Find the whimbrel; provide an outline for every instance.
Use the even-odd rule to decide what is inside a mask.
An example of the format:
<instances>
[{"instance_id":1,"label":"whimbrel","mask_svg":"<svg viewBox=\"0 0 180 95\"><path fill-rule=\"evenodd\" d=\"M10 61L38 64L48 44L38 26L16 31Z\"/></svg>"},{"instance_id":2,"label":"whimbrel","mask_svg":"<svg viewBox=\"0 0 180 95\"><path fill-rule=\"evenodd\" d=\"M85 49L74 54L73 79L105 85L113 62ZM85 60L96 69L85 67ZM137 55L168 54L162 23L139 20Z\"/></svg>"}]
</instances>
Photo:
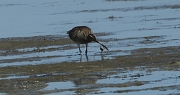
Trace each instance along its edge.
<instances>
[{"instance_id":1,"label":"whimbrel","mask_svg":"<svg viewBox=\"0 0 180 95\"><path fill-rule=\"evenodd\" d=\"M95 36L90 28L86 26L77 26L73 28L66 33L69 34L70 39L74 41L77 45L79 49L80 54L82 54L82 52L80 48L80 44L85 44L86 46L86 51L85 52L87 56L87 51L88 43L92 42L96 42L100 44L102 46L109 51L107 47L101 43L102 42L97 41L96 36Z\"/></svg>"}]
</instances>

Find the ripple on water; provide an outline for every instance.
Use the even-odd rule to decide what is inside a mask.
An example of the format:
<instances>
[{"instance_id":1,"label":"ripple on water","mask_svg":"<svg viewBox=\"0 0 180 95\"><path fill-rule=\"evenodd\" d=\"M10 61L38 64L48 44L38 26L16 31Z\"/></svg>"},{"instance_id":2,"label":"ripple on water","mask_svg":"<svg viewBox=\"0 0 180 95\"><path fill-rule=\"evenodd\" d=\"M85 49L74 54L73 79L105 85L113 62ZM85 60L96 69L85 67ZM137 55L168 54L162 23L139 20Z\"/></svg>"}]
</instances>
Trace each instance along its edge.
<instances>
[{"instance_id":1,"label":"ripple on water","mask_svg":"<svg viewBox=\"0 0 180 95\"><path fill-rule=\"evenodd\" d=\"M153 71L149 72L149 71L140 70L136 69L137 70L128 70L128 71L115 74L102 79L98 79L94 81L89 83L88 80L90 79L86 79L86 80L82 82L83 79L78 79L84 84L77 85L76 82L67 81L63 82L49 82L47 87L41 90L42 91L51 91L55 94L63 94L61 93L68 94L68 93L75 94L79 93L94 94L102 93L105 95L109 95L109 94L113 95L122 94L132 95L136 94L143 95L146 93L149 95L151 95L152 93L157 94L171 94L169 93L178 94L179 92L179 86L177 89L176 86L178 86L180 84L180 80L179 75L180 77L179 71ZM78 92L78 89L85 89L89 91L91 92ZM145 82L140 85L136 85L137 82ZM128 83L133 83L132 85L128 85ZM122 86L118 87L118 84ZM115 84L114 86L112 85ZM85 83L83 82L87 82Z\"/></svg>"}]
</instances>

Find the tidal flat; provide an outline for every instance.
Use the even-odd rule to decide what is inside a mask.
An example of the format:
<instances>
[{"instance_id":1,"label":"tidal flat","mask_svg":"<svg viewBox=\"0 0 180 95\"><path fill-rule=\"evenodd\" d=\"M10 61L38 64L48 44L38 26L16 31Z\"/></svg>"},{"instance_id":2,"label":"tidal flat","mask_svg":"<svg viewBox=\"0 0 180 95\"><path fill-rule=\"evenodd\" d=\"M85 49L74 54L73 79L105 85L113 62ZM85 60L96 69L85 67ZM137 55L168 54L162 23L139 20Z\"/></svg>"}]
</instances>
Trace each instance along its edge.
<instances>
[{"instance_id":1,"label":"tidal flat","mask_svg":"<svg viewBox=\"0 0 180 95\"><path fill-rule=\"evenodd\" d=\"M127 53L126 55L116 56L112 58L103 58L100 60L88 61L84 56L86 55L66 55L67 60L74 56L83 57L85 61L82 62L78 61L67 61L53 62L37 64L22 64L22 62L36 62L50 59L54 57L60 58L66 56L61 56L59 51L63 50L72 49L78 50L76 46L57 47L51 48L52 44L56 45L56 44L60 45L72 44L72 42L65 38L61 38L54 40L52 35L49 39L44 39L41 35L38 40L33 37L25 38L1 39L2 45L7 48L1 48L1 56L24 55L34 54L32 53L51 52L55 51L60 54L57 56L45 56L41 57L39 56L28 58L1 59L1 64L4 64L0 69L1 74L0 79L0 83L1 85L0 90L2 93L13 94L50 94L55 93L62 94L60 93L69 94L115 94L122 93L126 94L131 93L142 93L145 91L149 92L154 91L159 91L166 94L171 93L176 93L180 89L179 82L180 77L179 73L180 61L179 62L180 54L180 46L174 46L155 48L144 48L132 50L121 51L112 51L100 53L95 54L95 56L107 56L110 54L121 52ZM36 43L42 43L38 45L41 47L50 47L43 50L41 49L37 50L37 48L31 49L26 51L18 50L24 48L31 48L36 46ZM16 43L16 46L11 45L12 43ZM149 37L150 39L155 37ZM125 40L124 38L119 40ZM15 61L17 65L14 65ZM22 40L23 39L29 39L27 40ZM42 41L40 38L43 38ZM6 65L4 63L7 62ZM8 50L11 49L11 51Z\"/></svg>"},{"instance_id":2,"label":"tidal flat","mask_svg":"<svg viewBox=\"0 0 180 95\"><path fill-rule=\"evenodd\" d=\"M178 95L180 88L180 76L179 72L180 62L180 22L179 12L180 6L180 0L98 0L95 2L91 0L76 0L72 1L68 0L39 0L33 1L17 0L13 1L7 0L3 0L0 5L1 14L0 23L0 94L5 95L87 95L120 95ZM76 26L80 26L83 25L90 27L98 39L110 50L101 52L99 44L91 42L88 46L88 56L85 55L85 46L81 45L82 55L79 55L77 45L68 38L67 31Z\"/></svg>"}]
</instances>

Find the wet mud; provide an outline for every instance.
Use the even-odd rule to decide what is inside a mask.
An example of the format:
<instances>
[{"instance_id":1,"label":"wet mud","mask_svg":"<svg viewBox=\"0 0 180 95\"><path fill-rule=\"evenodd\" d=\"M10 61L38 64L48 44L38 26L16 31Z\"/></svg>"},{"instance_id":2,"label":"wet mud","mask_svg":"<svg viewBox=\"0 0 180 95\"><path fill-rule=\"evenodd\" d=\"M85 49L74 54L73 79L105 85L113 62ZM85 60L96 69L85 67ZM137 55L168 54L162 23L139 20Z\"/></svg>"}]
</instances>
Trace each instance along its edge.
<instances>
[{"instance_id":1,"label":"wet mud","mask_svg":"<svg viewBox=\"0 0 180 95\"><path fill-rule=\"evenodd\" d=\"M2 15L0 24L1 28L0 43L0 94L5 95L86 95L90 94L91 95L97 94L101 95L117 95L121 94L126 95L179 95L180 87L180 41L179 37L180 23L179 11L180 7L178 0L166 0L162 1L152 0L101 0L94 2L90 0L84 1L67 1L69 0L55 1L40 0L36 2L33 1L17 2L2 1L1 7ZM95 43L88 44L88 56L85 55L85 46L81 45L82 55L79 55L77 46L74 42L70 40L66 32L74 27L80 25L85 25L91 28L99 41L105 45L110 50L101 52L99 44Z\"/></svg>"},{"instance_id":2,"label":"wet mud","mask_svg":"<svg viewBox=\"0 0 180 95\"><path fill-rule=\"evenodd\" d=\"M164 79L158 80L138 80L139 78L151 75L154 72L163 72L163 75L167 73L162 71L179 71L180 63L179 64L180 58L180 46L168 46L170 47L152 48L142 48L133 50L125 51L131 53L128 55L117 56L112 59L107 59L82 62L55 62L47 64L39 64L33 65L29 64L27 65L13 66L9 66L1 67L0 70L1 74L0 79L0 93L8 93L13 95L16 94L43 94L58 93L73 94L91 94L114 93L125 93L141 91L145 91L156 90L158 91L163 90L167 91L172 89L175 90L179 90L180 85L173 85L152 87L141 89L130 89L118 90L118 88L139 87L145 85L151 84L152 81L157 83ZM1 48L1 52L2 50L1 56L8 55L12 55L21 54L25 52L20 52L16 49L23 48L28 48L35 47L38 43L40 47L47 46L55 45L72 44L72 41L66 38L52 39L57 37L52 36L48 39L44 39L44 37L38 36L40 37L22 38L17 38L1 39L2 45L7 48ZM127 80L121 83L105 83L99 83L96 81L104 79ZM31 59L11 59L1 60L1 63L6 62L12 62L16 61L20 62L24 60L34 60L39 59L35 57ZM56 48L48 48L44 51L40 50L36 50L28 51L28 53L37 52L44 52L52 50L55 50L60 47ZM64 50L78 48L74 46L70 46L68 47L62 47L60 48ZM56 88L48 88L48 85L51 85L51 83L56 83L53 85L60 85ZM171 78L179 80L180 76L177 72L176 74L178 74ZM107 93L106 90L100 90L107 88L115 89ZM156 38L158 36L153 36L149 37L145 37L145 39L152 39ZM67 87L60 83L65 83L73 85L66 88ZM148 44L146 40L142 44ZM128 39L118 39L121 40L130 40ZM47 59L50 57L48 56L43 59ZM132 38L135 39L142 39L140 38ZM128 82L128 79L133 80ZM28 39L22 41L21 39ZM134 72L138 71L138 73L132 73ZM113 53L110 50L109 53ZM118 52L123 52L121 51L115 51ZM109 39L105 41L110 41ZM42 60L43 58L38 58ZM16 43L16 46L13 44ZM129 73L126 72L133 72Z\"/></svg>"}]
</instances>

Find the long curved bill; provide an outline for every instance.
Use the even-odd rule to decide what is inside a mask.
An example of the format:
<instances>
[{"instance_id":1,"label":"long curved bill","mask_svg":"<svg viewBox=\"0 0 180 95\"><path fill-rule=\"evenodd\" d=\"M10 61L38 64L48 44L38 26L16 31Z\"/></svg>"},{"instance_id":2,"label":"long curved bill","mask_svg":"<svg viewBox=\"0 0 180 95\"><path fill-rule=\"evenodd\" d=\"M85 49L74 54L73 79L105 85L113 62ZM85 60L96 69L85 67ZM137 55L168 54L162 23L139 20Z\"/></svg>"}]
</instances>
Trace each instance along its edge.
<instances>
[{"instance_id":1,"label":"long curved bill","mask_svg":"<svg viewBox=\"0 0 180 95\"><path fill-rule=\"evenodd\" d=\"M100 42L98 41L94 41L96 42L103 46L105 49L109 51L109 49L104 45Z\"/></svg>"}]
</instances>

